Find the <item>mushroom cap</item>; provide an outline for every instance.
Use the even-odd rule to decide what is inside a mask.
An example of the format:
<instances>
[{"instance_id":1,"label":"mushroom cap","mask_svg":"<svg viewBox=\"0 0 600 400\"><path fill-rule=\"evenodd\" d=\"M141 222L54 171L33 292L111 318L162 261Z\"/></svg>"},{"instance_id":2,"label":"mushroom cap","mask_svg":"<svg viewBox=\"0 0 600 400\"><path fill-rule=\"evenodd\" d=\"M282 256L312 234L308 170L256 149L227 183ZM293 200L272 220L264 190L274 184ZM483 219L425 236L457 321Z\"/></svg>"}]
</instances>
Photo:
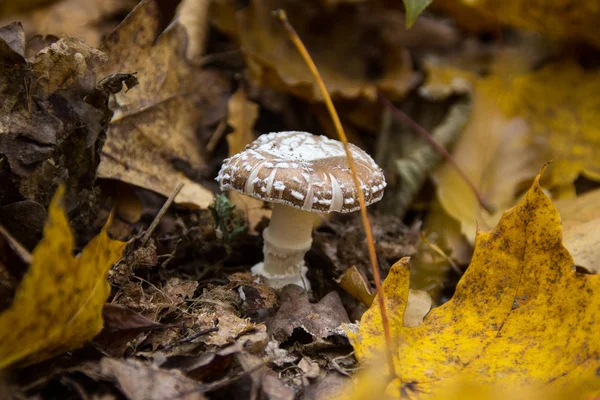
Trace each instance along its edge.
<instances>
[{"instance_id":1,"label":"mushroom cap","mask_svg":"<svg viewBox=\"0 0 600 400\"><path fill-rule=\"evenodd\" d=\"M247 146L245 150L225 160L216 179L220 184L221 190L234 190L252 197L270 202L283 204L307 211L325 213L334 212L351 212L360 209L357 192L347 160L343 144L336 140L303 132L288 131L271 133L263 135ZM386 183L381 169L367 153L353 144L349 144L367 206L382 199Z\"/></svg>"}]
</instances>

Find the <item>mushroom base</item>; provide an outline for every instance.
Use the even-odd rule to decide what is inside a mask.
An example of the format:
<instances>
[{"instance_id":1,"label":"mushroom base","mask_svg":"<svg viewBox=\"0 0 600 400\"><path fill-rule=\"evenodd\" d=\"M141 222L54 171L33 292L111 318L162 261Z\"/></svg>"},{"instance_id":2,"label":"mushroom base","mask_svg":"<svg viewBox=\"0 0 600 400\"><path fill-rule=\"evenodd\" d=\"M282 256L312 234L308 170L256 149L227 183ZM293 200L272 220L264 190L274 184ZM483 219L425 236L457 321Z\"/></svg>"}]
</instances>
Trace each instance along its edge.
<instances>
[{"instance_id":1,"label":"mushroom base","mask_svg":"<svg viewBox=\"0 0 600 400\"><path fill-rule=\"evenodd\" d=\"M251 272L255 275L260 275L264 276L271 287L278 289L283 287L289 284L294 284L299 286L303 288L307 291L311 290L310 282L308 280L306 274L308 269L306 266L302 266L298 272L291 275L274 275L267 272L264 268L264 262L260 262L251 268Z\"/></svg>"},{"instance_id":2,"label":"mushroom base","mask_svg":"<svg viewBox=\"0 0 600 400\"><path fill-rule=\"evenodd\" d=\"M291 283L296 284L310 291L310 284L306 276L307 269L304 259L306 252L310 249L312 241L312 228L314 217L312 213L282 204L274 204L270 225L263 231L264 245L263 249L264 257L264 262L256 265L252 268L252 273L263 275L272 287L279 288Z\"/></svg>"},{"instance_id":3,"label":"mushroom base","mask_svg":"<svg viewBox=\"0 0 600 400\"><path fill-rule=\"evenodd\" d=\"M270 226L263 231L264 245L263 249L264 257L264 262L255 265L252 269L252 273L263 275L267 280L270 286L276 288L280 288L288 284L295 284L306 289L308 292L310 289L310 284L306 276L307 268L305 264L304 257L306 253L309 249L312 241L310 237L303 247L299 246L295 248L277 246L278 241L281 237L273 237Z\"/></svg>"}]
</instances>

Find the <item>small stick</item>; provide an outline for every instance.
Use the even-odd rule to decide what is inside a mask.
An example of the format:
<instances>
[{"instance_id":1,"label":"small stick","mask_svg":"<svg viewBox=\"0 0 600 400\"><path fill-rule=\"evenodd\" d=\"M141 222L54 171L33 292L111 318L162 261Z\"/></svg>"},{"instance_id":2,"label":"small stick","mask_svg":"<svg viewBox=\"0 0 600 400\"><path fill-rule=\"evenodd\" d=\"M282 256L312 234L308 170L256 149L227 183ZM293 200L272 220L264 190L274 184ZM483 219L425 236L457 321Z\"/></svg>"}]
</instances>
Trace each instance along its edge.
<instances>
[{"instance_id":1,"label":"small stick","mask_svg":"<svg viewBox=\"0 0 600 400\"><path fill-rule=\"evenodd\" d=\"M145 233L142 239L141 246L139 247L143 247L149 239L151 235L158 225L162 217L166 212L184 185L184 183L180 182L160 209L158 213L148 229Z\"/></svg>"},{"instance_id":2,"label":"small stick","mask_svg":"<svg viewBox=\"0 0 600 400\"><path fill-rule=\"evenodd\" d=\"M323 96L328 110L333 120L338 135L344 146L349 166L352 172L353 181L357 191L362 220L367 240L370 260L376 288L378 301L380 308L386 346L386 352L390 374L395 377L394 361L392 350L392 343L384 296L381 285L381 278L375 249L373 236L366 208L364 194L358 179L355 162L348 145L348 141L339 117L320 74L315 64L303 43L297 33L288 20L285 11L280 9L273 12L283 25L289 37L308 66Z\"/></svg>"},{"instance_id":3,"label":"small stick","mask_svg":"<svg viewBox=\"0 0 600 400\"><path fill-rule=\"evenodd\" d=\"M171 349L176 346L178 346L182 344L190 342L206 334L218 331L220 329L216 326L214 327L208 328L200 331L194 334L180 340L167 346L161 350L162 352L167 351Z\"/></svg>"},{"instance_id":4,"label":"small stick","mask_svg":"<svg viewBox=\"0 0 600 400\"><path fill-rule=\"evenodd\" d=\"M462 271L461 270L455 262L446 254L444 252L437 244L429 242L426 238L425 234L421 230L420 236L422 241L427 245L435 252L439 255L443 257L450 265L455 272L460 276L462 275Z\"/></svg>"},{"instance_id":5,"label":"small stick","mask_svg":"<svg viewBox=\"0 0 600 400\"><path fill-rule=\"evenodd\" d=\"M458 165L454 159L445 148L436 141L427 130L420 126L419 124L398 108L389 100L378 91L378 99L391 111L395 118L401 121L410 127L429 143L448 163L455 169L470 188L476 197L481 207L491 214L495 212L494 207L490 205L482 194L478 190L474 184Z\"/></svg>"}]
</instances>

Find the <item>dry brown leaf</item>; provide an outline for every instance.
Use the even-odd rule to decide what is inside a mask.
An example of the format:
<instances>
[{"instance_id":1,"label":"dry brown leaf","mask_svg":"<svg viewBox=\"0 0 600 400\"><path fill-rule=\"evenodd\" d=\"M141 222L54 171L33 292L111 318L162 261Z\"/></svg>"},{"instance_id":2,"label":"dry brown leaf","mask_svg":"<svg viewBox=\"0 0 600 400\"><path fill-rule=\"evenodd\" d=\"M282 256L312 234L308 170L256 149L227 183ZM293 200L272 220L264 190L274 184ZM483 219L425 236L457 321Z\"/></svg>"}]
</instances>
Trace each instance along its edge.
<instances>
[{"instance_id":1,"label":"dry brown leaf","mask_svg":"<svg viewBox=\"0 0 600 400\"><path fill-rule=\"evenodd\" d=\"M120 16L129 11L137 4L137 0L59 0L45 6L32 9L23 14L6 17L5 21L20 20L23 24L25 29L29 36L37 34L46 35L50 34L62 37L70 36L82 40L91 46L98 46L104 37L117 26Z\"/></svg>"},{"instance_id":2,"label":"dry brown leaf","mask_svg":"<svg viewBox=\"0 0 600 400\"><path fill-rule=\"evenodd\" d=\"M563 228L563 243L572 255L575 265L582 266L594 273L600 274L600 189L596 189L575 198L565 199L558 200L555 204L561 216Z\"/></svg>"},{"instance_id":3,"label":"dry brown leaf","mask_svg":"<svg viewBox=\"0 0 600 400\"><path fill-rule=\"evenodd\" d=\"M138 360L123 360L104 358L98 363L85 365L80 371L98 381L103 380L116 381L119 389L128 400L160 400L169 399L192 400L204 400L205 398L200 391L200 384L176 371L163 370L151 365L147 365Z\"/></svg>"},{"instance_id":4,"label":"dry brown leaf","mask_svg":"<svg viewBox=\"0 0 600 400\"><path fill-rule=\"evenodd\" d=\"M140 83L138 87L115 96L113 104L115 114L112 120L98 173L101 177L117 179L155 191L168 197L179 182L186 184L174 201L178 203L204 208L211 204L213 193L186 176L191 174L197 177L206 166L201 147L197 139L196 131L201 125L214 123L224 111L224 95L228 90L228 85L219 74L194 68L185 61L186 39L185 31L180 23L175 22L157 38L159 23L159 12L154 0L143 0L107 39L101 47L109 59L102 71L105 75L123 72L136 72Z\"/></svg>"},{"instance_id":5,"label":"dry brown leaf","mask_svg":"<svg viewBox=\"0 0 600 400\"><path fill-rule=\"evenodd\" d=\"M339 296L337 292L330 292L317 303L310 303L307 292L299 286L290 284L285 286L281 292L280 299L281 305L271 322L269 328L271 334L277 341L282 342L289 340L299 340L307 347L325 347L332 346L331 337L336 336L336 330L342 323L349 323L349 319ZM305 341L309 336L310 340ZM299 336L294 338L294 334Z\"/></svg>"},{"instance_id":6,"label":"dry brown leaf","mask_svg":"<svg viewBox=\"0 0 600 400\"><path fill-rule=\"evenodd\" d=\"M311 54L332 96L352 99L365 98L374 101L377 89L381 89L393 98L401 97L416 84L417 75L413 74L411 61L407 49L392 45L379 34L383 18L390 10L369 9L368 13L360 5L333 9L322 9L313 5L282 0L254 1L236 14L234 2L230 0L215 1L212 10L213 22L222 30L237 37L245 56L248 67L259 85L287 91L310 100L322 101L322 97L308 68L289 40L279 21L272 17L271 12L276 9L283 8Z\"/></svg>"},{"instance_id":7,"label":"dry brown leaf","mask_svg":"<svg viewBox=\"0 0 600 400\"><path fill-rule=\"evenodd\" d=\"M246 90L240 87L231 97L228 104L228 124L233 128L233 132L227 135L227 140L229 147L229 155L230 157L244 150L247 145L254 141L255 137L253 131L254 125L258 116L258 105L248 100ZM254 228L260 222L263 217L269 218L271 214L270 210L263 207L263 201L241 194L235 191L229 191L229 200L236 206L238 210L245 212L247 223L251 232L255 232Z\"/></svg>"}]
</instances>

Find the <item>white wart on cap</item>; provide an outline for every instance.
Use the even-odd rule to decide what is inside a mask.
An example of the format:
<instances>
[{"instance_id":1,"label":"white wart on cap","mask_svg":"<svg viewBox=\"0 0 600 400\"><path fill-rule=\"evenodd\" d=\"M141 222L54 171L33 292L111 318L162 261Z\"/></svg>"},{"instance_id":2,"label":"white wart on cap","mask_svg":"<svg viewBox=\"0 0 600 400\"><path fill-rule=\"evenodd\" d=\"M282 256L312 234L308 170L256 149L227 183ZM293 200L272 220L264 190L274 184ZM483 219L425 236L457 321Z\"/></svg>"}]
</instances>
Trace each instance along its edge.
<instances>
[{"instance_id":1,"label":"white wart on cap","mask_svg":"<svg viewBox=\"0 0 600 400\"><path fill-rule=\"evenodd\" d=\"M217 178L222 190L234 190L255 198L270 202L283 204L308 211L325 213L334 212L352 212L359 209L358 196L346 158L346 154L342 142L304 132L291 131L271 133L260 137L248 146L246 150L225 160ZM349 144L356 166L358 177L367 205L379 201L382 197L386 183L381 169L368 154L353 144Z\"/></svg>"}]
</instances>

